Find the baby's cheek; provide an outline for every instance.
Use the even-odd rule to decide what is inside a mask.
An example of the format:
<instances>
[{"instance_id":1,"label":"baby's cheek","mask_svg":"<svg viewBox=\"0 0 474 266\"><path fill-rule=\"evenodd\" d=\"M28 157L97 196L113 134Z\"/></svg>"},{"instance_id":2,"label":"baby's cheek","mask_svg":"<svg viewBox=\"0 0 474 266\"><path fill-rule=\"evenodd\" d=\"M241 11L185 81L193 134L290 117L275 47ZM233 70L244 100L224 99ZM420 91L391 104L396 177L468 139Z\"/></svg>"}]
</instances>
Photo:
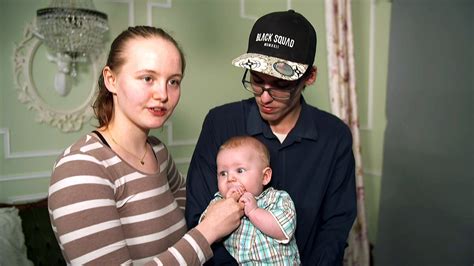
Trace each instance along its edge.
<instances>
[{"instance_id":1,"label":"baby's cheek","mask_svg":"<svg viewBox=\"0 0 474 266\"><path fill-rule=\"evenodd\" d=\"M223 196L225 196L228 191L227 187L225 186L219 185L218 187L219 193Z\"/></svg>"}]
</instances>

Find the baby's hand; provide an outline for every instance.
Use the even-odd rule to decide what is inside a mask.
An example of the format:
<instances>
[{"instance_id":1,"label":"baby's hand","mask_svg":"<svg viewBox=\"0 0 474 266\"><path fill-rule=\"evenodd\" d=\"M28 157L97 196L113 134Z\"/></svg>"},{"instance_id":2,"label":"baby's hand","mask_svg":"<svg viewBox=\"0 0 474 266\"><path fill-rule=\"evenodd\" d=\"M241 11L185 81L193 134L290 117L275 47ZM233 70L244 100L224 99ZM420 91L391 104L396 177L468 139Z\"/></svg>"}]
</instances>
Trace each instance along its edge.
<instances>
[{"instance_id":1,"label":"baby's hand","mask_svg":"<svg viewBox=\"0 0 474 266\"><path fill-rule=\"evenodd\" d=\"M251 193L247 192L245 192L240 198L239 202L243 203L244 205L244 211L246 216L248 217L253 210L257 209L257 203L255 198Z\"/></svg>"},{"instance_id":2,"label":"baby's hand","mask_svg":"<svg viewBox=\"0 0 474 266\"><path fill-rule=\"evenodd\" d=\"M240 186L238 187L234 187L230 188L225 196L225 198L232 198L236 201L238 201L241 197L244 192L244 189Z\"/></svg>"}]
</instances>

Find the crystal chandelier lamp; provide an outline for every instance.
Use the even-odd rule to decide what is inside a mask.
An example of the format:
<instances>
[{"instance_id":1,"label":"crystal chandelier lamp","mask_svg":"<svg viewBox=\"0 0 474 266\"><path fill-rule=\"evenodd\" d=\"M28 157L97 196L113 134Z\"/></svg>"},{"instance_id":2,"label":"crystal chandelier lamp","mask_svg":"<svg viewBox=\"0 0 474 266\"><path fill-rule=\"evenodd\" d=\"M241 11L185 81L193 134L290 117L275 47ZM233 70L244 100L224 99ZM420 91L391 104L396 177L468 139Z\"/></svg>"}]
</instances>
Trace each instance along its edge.
<instances>
[{"instance_id":1,"label":"crystal chandelier lamp","mask_svg":"<svg viewBox=\"0 0 474 266\"><path fill-rule=\"evenodd\" d=\"M87 62L87 58L96 58L102 51L104 35L108 30L107 15L96 10L92 0L52 0L49 7L37 10L36 25L36 34L47 47L49 52L48 59L57 64L58 70L55 77L54 84L56 91L62 96L66 96L69 92L71 88L71 77L77 77L76 64L80 62Z\"/></svg>"}]
</instances>

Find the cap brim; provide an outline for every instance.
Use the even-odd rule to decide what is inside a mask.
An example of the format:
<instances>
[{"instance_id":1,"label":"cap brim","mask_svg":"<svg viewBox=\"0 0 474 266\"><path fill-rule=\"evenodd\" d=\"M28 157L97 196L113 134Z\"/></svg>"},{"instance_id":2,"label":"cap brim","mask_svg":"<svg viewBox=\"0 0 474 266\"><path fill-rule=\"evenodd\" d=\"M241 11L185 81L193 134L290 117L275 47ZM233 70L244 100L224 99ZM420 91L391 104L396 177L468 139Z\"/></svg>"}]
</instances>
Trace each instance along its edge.
<instances>
[{"instance_id":1,"label":"cap brim","mask_svg":"<svg viewBox=\"0 0 474 266\"><path fill-rule=\"evenodd\" d=\"M302 77L302 76L306 71L309 65L297 63L279 58L253 53L246 53L234 59L231 63L235 66L248 69L259 72L282 79L287 80L296 80Z\"/></svg>"}]
</instances>

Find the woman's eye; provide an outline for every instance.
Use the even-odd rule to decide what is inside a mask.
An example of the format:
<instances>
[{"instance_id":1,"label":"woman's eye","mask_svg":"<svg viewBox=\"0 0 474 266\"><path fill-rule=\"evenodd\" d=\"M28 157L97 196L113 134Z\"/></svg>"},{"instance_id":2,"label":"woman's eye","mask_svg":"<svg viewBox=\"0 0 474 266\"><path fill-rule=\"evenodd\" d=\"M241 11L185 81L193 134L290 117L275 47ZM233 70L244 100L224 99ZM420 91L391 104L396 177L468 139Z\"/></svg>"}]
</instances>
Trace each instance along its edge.
<instances>
[{"instance_id":1,"label":"woman's eye","mask_svg":"<svg viewBox=\"0 0 474 266\"><path fill-rule=\"evenodd\" d=\"M152 77L148 76L146 76L142 78L146 83L150 83L152 81Z\"/></svg>"},{"instance_id":2,"label":"woman's eye","mask_svg":"<svg viewBox=\"0 0 474 266\"><path fill-rule=\"evenodd\" d=\"M246 170L243 168L238 168L237 171L239 174L244 173Z\"/></svg>"},{"instance_id":3,"label":"woman's eye","mask_svg":"<svg viewBox=\"0 0 474 266\"><path fill-rule=\"evenodd\" d=\"M181 81L177 79L173 79L169 81L169 84L176 87L179 86L180 86Z\"/></svg>"}]
</instances>

